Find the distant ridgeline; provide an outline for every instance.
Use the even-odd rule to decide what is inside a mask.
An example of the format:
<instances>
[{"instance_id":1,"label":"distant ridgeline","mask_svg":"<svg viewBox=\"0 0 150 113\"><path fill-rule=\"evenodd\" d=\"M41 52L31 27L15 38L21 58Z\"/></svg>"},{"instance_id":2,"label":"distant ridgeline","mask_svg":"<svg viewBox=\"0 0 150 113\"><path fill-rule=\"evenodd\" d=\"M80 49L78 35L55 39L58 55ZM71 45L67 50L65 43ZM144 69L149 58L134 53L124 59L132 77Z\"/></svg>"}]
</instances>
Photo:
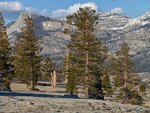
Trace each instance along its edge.
<instances>
[{"instance_id":1,"label":"distant ridgeline","mask_svg":"<svg viewBox=\"0 0 150 113\"><path fill-rule=\"evenodd\" d=\"M112 12L98 12L99 19L98 19L96 24L95 25L97 29L96 29L95 33L99 39L100 39L104 40L104 44L110 49L110 53L114 53L120 49L121 45L125 42L127 42L131 49L135 63L137 71L140 72L150 72L150 67L149 69L150 63L150 12L148 12L144 15L140 17L136 18L132 18L124 16L125 15L116 14ZM44 42L42 46L43 46L43 50L41 54L45 56L50 56L52 60L55 60L56 65L61 65L66 51L66 45L70 40L70 39L69 35L65 35L63 32L66 28L74 30L74 26L69 25L64 22L64 24L62 27L62 20L64 21L64 19L61 20L55 19L50 18L39 15L25 13L23 12L16 21L8 25L7 30L10 42L13 44L16 41L17 33L18 35L25 26L24 22L24 18L28 16L34 18L38 27L37 35L41 36Z\"/></svg>"}]
</instances>

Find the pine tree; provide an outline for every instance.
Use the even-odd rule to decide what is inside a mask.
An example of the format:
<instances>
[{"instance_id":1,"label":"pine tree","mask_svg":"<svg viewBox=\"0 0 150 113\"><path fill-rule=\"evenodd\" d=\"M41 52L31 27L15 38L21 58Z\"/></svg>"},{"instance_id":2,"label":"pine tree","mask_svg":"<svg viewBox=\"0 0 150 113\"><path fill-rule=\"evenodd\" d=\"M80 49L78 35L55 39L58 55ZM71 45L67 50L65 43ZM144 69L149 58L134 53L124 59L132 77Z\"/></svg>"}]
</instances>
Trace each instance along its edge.
<instances>
[{"instance_id":1,"label":"pine tree","mask_svg":"<svg viewBox=\"0 0 150 113\"><path fill-rule=\"evenodd\" d=\"M9 44L8 37L6 31L6 27L4 25L5 23L3 19L2 13L0 11L0 90L6 91L10 91L11 90L10 86L10 82L12 78L12 71L13 73L12 68L13 68L12 61L13 60L11 54L12 47L11 49L10 44L10 42Z\"/></svg>"},{"instance_id":2,"label":"pine tree","mask_svg":"<svg viewBox=\"0 0 150 113\"><path fill-rule=\"evenodd\" d=\"M65 81L66 79L65 83L66 81L66 91L68 94L73 95L77 94L77 81L76 72L77 74L76 70L77 72L75 64L71 58L72 54L67 51L67 54L65 59L64 57L63 68L63 72L65 76Z\"/></svg>"},{"instance_id":3,"label":"pine tree","mask_svg":"<svg viewBox=\"0 0 150 113\"><path fill-rule=\"evenodd\" d=\"M118 82L115 84L119 84L116 86L120 86L120 94L119 98L121 98L123 103L134 103L134 105L136 101L137 104L141 104L142 103L142 99L138 92L138 89L137 91L136 86L138 86L140 80L138 75L135 73L135 69L133 60L132 59L132 55L130 55L130 48L129 48L127 43L124 43L119 51L116 52L116 56L117 58L115 59L117 67L116 65L115 69L114 67L116 76L115 78L115 82Z\"/></svg>"},{"instance_id":4,"label":"pine tree","mask_svg":"<svg viewBox=\"0 0 150 113\"><path fill-rule=\"evenodd\" d=\"M68 46L69 50L71 53L72 54L70 58L71 60L71 64L74 64L73 68L73 71L70 70L70 74L73 73L80 80L76 80L78 81L84 85L85 89L85 96L88 98L93 98L94 95L100 95L99 96L95 96L99 98L102 97L103 97L103 92L101 86L101 78L103 74L102 72L104 67L103 64L104 61L107 56L107 49L106 47L102 45L102 41L97 39L97 38L93 32L95 31L94 25L98 17L95 12L95 11L88 7L84 7L86 8L81 8L75 13L74 14L67 17L67 22L72 25L76 26L77 30L76 28L73 32L70 32L71 37L71 41ZM96 88L98 85L96 84L99 84L99 86L100 87ZM92 92L95 91L97 92ZM75 71L74 69L75 67Z\"/></svg>"},{"instance_id":5,"label":"pine tree","mask_svg":"<svg viewBox=\"0 0 150 113\"><path fill-rule=\"evenodd\" d=\"M76 76L73 74L68 74L70 75L66 78L68 79L66 86L66 92L70 94L71 95L76 95L78 93L77 89L77 85ZM71 71L72 71L73 71L72 67L71 69L70 67ZM71 72L71 73L72 73L73 72Z\"/></svg>"},{"instance_id":6,"label":"pine tree","mask_svg":"<svg viewBox=\"0 0 150 113\"><path fill-rule=\"evenodd\" d=\"M17 38L17 40L14 47L13 46L14 51L13 55L14 53L14 61L13 59L14 67L15 67L14 70L15 75L19 81L19 82L23 82L28 81L24 78L26 78L26 73L28 73L24 71L28 71L24 69L25 67L24 68L25 62L26 62L24 56L25 58L24 52L23 45L24 47L23 43L23 39L21 38Z\"/></svg>"},{"instance_id":7,"label":"pine tree","mask_svg":"<svg viewBox=\"0 0 150 113\"><path fill-rule=\"evenodd\" d=\"M114 83L114 85L116 88L121 87L124 85L123 71L121 70L123 70L121 66L122 66L122 63L117 60L117 58L113 57L112 57L110 61L110 66L111 70L110 68L111 75L113 75Z\"/></svg>"},{"instance_id":8,"label":"pine tree","mask_svg":"<svg viewBox=\"0 0 150 113\"><path fill-rule=\"evenodd\" d=\"M117 62L116 64L118 65L116 72L116 77L117 75L116 79L118 80L115 81L119 81L120 80L120 82L124 83L119 86L127 87L131 86L132 88L132 86L138 84L135 82L138 82L138 77L135 73L135 69L133 60L132 59L132 55L130 55L130 49L127 44L128 43L124 43L119 51L116 52ZM118 74L117 72L118 70ZM117 79L119 78L119 80Z\"/></svg>"},{"instance_id":9,"label":"pine tree","mask_svg":"<svg viewBox=\"0 0 150 113\"><path fill-rule=\"evenodd\" d=\"M26 82L27 86L30 86L30 89L34 90L37 83L38 77L41 75L40 70L41 62L42 58L40 54L42 48L40 47L41 43L39 40L40 38L36 36L35 30L37 29L33 18L28 17L24 19L26 26L26 28L21 35L18 35L17 44L16 42L15 50L15 54L14 52L15 58L14 64L15 66L15 74L21 78L23 75L23 80Z\"/></svg>"}]
</instances>

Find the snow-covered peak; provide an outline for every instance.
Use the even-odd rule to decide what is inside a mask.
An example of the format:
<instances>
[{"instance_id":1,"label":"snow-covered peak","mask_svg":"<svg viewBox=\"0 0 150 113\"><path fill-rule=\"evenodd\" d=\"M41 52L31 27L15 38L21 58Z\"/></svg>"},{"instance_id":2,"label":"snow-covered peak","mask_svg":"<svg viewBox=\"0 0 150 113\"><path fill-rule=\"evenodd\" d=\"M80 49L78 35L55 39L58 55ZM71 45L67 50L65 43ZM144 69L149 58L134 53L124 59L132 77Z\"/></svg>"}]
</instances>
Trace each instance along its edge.
<instances>
[{"instance_id":1,"label":"snow-covered peak","mask_svg":"<svg viewBox=\"0 0 150 113\"><path fill-rule=\"evenodd\" d=\"M146 14L141 16L137 18L132 18L128 19L128 21L125 26L121 27L115 27L111 29L113 30L126 29L130 27L132 27L132 28L136 26L143 26L147 24L150 24L150 13L146 13Z\"/></svg>"}]
</instances>

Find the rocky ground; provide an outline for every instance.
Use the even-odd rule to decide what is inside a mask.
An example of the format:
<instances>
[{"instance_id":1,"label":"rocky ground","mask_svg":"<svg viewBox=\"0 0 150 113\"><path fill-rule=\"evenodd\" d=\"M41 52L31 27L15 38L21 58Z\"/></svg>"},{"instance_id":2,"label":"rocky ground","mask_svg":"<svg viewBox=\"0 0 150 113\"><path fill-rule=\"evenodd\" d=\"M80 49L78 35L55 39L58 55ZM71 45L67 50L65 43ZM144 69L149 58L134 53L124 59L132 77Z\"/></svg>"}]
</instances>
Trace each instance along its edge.
<instances>
[{"instance_id":1,"label":"rocky ground","mask_svg":"<svg viewBox=\"0 0 150 113\"><path fill-rule=\"evenodd\" d=\"M126 104L126 105L121 104L118 102L112 102L112 99L105 98L107 99L103 101L99 100L86 99L83 97L83 93L81 89L79 95L80 98L70 97L65 95L65 89L63 84L58 84L60 85L56 88L52 88L51 86L38 86L37 88L41 89L39 90L41 91L31 91L27 89L25 84L16 83L12 83L11 85L13 92L0 92L0 113L150 113L150 108L148 108L148 102L146 103L147 108L139 106L130 105ZM148 95L145 99L149 98Z\"/></svg>"}]
</instances>

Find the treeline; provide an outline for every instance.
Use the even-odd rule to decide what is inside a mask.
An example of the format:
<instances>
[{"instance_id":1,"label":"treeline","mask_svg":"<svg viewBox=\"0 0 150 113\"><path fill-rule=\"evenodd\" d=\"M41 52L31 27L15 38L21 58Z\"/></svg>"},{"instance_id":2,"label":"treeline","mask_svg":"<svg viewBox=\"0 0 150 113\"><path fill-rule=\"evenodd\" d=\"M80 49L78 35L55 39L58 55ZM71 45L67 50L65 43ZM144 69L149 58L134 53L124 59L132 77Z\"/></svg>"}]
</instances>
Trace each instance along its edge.
<instances>
[{"instance_id":1,"label":"treeline","mask_svg":"<svg viewBox=\"0 0 150 113\"><path fill-rule=\"evenodd\" d=\"M65 28L64 33L71 36L71 41L67 46L66 57L64 58L62 67L56 67L49 57L44 58L39 54L42 50L40 38L36 34L36 26L33 18L28 17L24 20L26 25L26 27L18 37L14 47L10 47L10 43L9 43L3 18L0 12L0 90L7 91L11 91L10 84L12 78L16 77L21 82L25 82L31 90L39 90L35 86L37 85L37 81L42 79L51 81L51 86L57 87L57 72L61 70L61 73L65 79L66 85L66 92L71 95L78 95L78 90L77 85L84 86L84 89L86 98L100 99L104 99L104 96L111 96L115 90L120 92L118 98L122 99L122 103L129 103L142 105L143 101L142 96L146 90L146 86L142 83L139 76L135 72L134 62L130 53L130 49L127 44L128 43L123 43L121 48L116 52L115 56L108 54L109 51L107 47L103 45L103 41L98 39L94 33L95 29L95 23L97 23L98 15L97 17L96 11L88 7L84 7L86 8L81 8L75 13L66 17L67 23L76 27L75 31L71 31ZM64 26L63 22L61 26Z\"/></svg>"}]
</instances>

